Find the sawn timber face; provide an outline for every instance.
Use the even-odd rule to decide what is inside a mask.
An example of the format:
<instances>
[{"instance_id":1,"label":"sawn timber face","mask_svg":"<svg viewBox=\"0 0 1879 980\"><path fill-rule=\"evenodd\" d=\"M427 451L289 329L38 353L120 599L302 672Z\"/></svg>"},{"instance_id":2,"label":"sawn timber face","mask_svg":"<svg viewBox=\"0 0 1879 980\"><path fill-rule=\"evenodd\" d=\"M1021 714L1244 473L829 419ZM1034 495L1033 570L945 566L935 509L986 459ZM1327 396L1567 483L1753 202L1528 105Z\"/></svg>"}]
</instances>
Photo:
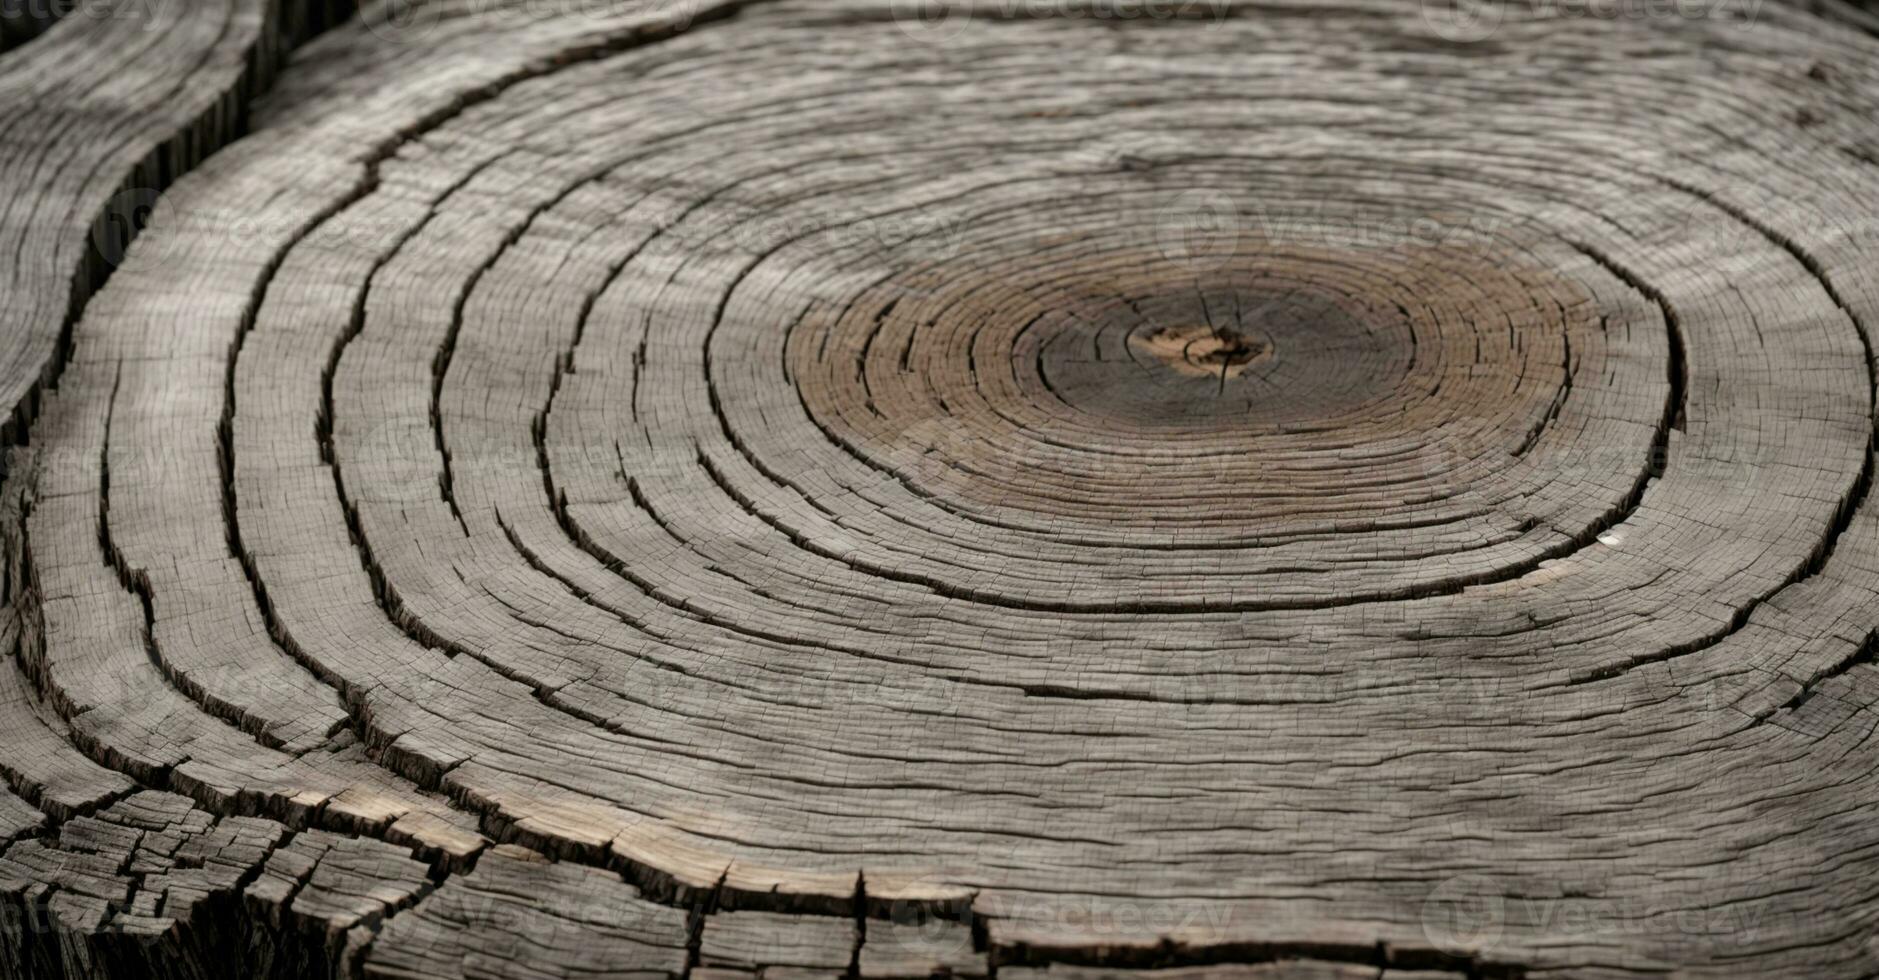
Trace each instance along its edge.
<instances>
[{"instance_id":1,"label":"sawn timber face","mask_svg":"<svg viewBox=\"0 0 1879 980\"><path fill-rule=\"evenodd\" d=\"M1876 42L1773 4L1750 16L1573 18L1511 8L1479 38L1410 5L985 11L911 21L892 3L840 2L582 8L450 3L371 12L309 43L254 112L256 130L182 176L75 323L53 389L39 359L0 378L44 393L7 471L0 880L10 975L215 974L272 976L1024 977L1864 976L1879 968L1870 938L1876 523L1872 512L1874 260ZM31 286L21 323L58 335L73 294ZM34 183L32 201L89 200Z\"/></svg>"}]
</instances>

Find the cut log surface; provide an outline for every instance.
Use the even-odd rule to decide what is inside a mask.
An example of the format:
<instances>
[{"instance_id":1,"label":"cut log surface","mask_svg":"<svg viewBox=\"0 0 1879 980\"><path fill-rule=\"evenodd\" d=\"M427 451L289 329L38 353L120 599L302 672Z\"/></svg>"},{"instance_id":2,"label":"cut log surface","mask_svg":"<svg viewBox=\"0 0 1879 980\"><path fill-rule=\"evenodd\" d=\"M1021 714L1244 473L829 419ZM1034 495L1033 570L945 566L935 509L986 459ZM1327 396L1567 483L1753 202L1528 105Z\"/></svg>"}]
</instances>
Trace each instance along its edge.
<instances>
[{"instance_id":1,"label":"cut log surface","mask_svg":"<svg viewBox=\"0 0 1879 980\"><path fill-rule=\"evenodd\" d=\"M351 8L348 0L217 0L5 0L0 9L0 101L0 184L8 191L0 217L0 254L7 256L6 300L0 309L0 445L21 439L46 384L58 376L69 329L93 289L112 272L169 182L245 129L249 99L271 82L287 48ZM6 45L27 36L31 40L8 52Z\"/></svg>"},{"instance_id":2,"label":"cut log surface","mask_svg":"<svg viewBox=\"0 0 1879 980\"><path fill-rule=\"evenodd\" d=\"M900 0L429 2L376 5L303 45L246 117L258 72L331 13L238 0L160 5L162 30L75 13L0 58L9 292L0 313L0 401L15 419L0 518L0 974L24 977L661 977L691 980L1223 980L1879 976L1879 505L1871 501L1879 292L1879 41L1855 29L1865 13L1724 0L1590 15L1581 5L1201 0L923 6ZM152 190L148 227L102 267L92 227L124 182Z\"/></svg>"}]
</instances>

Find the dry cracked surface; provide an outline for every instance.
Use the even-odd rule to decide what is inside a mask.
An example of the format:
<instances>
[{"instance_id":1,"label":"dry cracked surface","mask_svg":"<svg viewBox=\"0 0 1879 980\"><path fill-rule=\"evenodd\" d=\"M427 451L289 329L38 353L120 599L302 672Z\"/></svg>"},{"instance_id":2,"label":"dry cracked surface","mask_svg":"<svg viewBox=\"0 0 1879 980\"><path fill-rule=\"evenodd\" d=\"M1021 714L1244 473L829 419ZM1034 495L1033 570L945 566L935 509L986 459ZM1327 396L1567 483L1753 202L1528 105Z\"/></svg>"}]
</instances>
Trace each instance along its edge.
<instances>
[{"instance_id":1,"label":"dry cracked surface","mask_svg":"<svg viewBox=\"0 0 1879 980\"><path fill-rule=\"evenodd\" d=\"M1879 266L1879 45L1854 7L1743 2L1592 17L1580 6L1206 0L922 8L891 0L439 2L312 9L265 0L80 7L0 56L5 302L0 304L0 395L11 420L0 525L0 975L26 977L635 977L695 980L1225 980L1879 976L1879 506L1871 501Z\"/></svg>"}]
</instances>

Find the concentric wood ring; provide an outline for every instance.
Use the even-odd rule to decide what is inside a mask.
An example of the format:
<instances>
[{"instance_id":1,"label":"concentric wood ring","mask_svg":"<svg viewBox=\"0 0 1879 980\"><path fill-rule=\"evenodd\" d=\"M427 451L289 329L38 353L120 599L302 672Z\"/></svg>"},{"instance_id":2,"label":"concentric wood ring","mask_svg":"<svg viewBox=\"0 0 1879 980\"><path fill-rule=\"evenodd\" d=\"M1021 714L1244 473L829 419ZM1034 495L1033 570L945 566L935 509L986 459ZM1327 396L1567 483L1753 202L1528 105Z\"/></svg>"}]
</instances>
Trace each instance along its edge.
<instances>
[{"instance_id":1,"label":"concentric wood ring","mask_svg":"<svg viewBox=\"0 0 1879 980\"><path fill-rule=\"evenodd\" d=\"M1872 937L1878 530L1871 507L1879 65L1873 39L1772 3L1752 16L1582 18L1513 8L1480 40L1447 37L1416 4L1016 10L913 21L896 4L844 0L740 6L378 9L308 46L257 113L258 129L179 181L75 326L70 356L8 484L12 663L0 673L1 764L22 815L0 870L17 940L19 971L109 972L98 963L196 963L206 922L250 938L249 971L433 975L1001 975L1167 966L1260 976L1865 976L1879 969ZM197 903L147 898L161 833Z\"/></svg>"}]
</instances>

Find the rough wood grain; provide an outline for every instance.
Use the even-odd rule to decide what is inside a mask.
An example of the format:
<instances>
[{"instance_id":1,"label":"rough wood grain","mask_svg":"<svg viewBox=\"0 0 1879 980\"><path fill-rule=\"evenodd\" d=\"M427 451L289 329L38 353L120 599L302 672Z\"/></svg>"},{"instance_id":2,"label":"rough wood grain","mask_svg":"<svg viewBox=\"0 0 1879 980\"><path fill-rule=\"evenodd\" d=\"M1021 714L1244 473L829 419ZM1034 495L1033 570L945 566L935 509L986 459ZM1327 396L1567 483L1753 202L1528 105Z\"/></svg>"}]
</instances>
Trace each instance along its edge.
<instances>
[{"instance_id":1,"label":"rough wood grain","mask_svg":"<svg viewBox=\"0 0 1879 980\"><path fill-rule=\"evenodd\" d=\"M6 271L6 300L0 314L0 447L22 439L44 388L57 379L71 327L93 290L111 274L169 182L246 129L248 101L271 82L288 48L351 11L348 0L7 0L0 11L0 115L0 186L8 191L0 219L0 264Z\"/></svg>"},{"instance_id":2,"label":"rough wood grain","mask_svg":"<svg viewBox=\"0 0 1879 980\"><path fill-rule=\"evenodd\" d=\"M1851 8L1737 4L1595 16L1562 5L1210 0L925 8L879 0L538 3L378 4L301 48L227 148L261 67L330 14L254 3L178 5L154 32L66 20L7 54L4 239L17 257L0 342L0 404L17 408L0 510L0 974L25 977L668 977L689 980L1197 980L1868 976L1877 974L1879 515L1872 500L1879 279L1879 47ZM155 153L167 188L142 235L106 270L84 257L102 201Z\"/></svg>"}]
</instances>

